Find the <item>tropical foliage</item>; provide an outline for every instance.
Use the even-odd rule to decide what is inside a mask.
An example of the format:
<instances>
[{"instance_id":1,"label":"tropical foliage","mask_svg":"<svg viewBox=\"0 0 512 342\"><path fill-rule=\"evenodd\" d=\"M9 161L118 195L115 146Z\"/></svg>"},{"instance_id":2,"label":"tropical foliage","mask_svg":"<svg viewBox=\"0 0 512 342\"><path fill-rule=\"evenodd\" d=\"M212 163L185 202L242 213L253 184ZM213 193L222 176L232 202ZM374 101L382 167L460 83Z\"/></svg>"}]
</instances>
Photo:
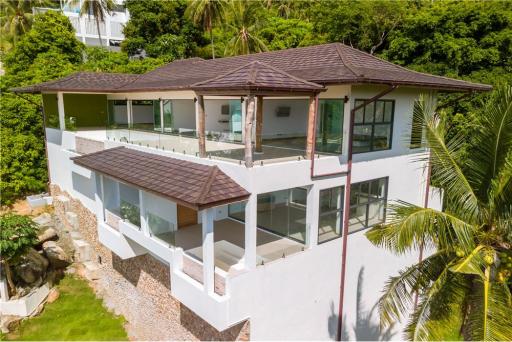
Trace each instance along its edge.
<instances>
[{"instance_id":1,"label":"tropical foliage","mask_svg":"<svg viewBox=\"0 0 512 342\"><path fill-rule=\"evenodd\" d=\"M444 190L444 211L420 207L402 202L390 206L390 219L388 224L372 228L366 235L372 243L400 255L415 249L424 248L433 253L422 261L405 269L398 275L390 279L379 302L382 324L391 324L407 315L409 309L413 309L406 332L410 340L440 340L438 333L449 327L453 331L460 331L466 340L508 340L512 335L510 320L512 316L512 153L512 86L503 86L498 89L484 108L482 114L468 119L476 128L469 156L464 165L459 162L458 154L467 137L458 133L447 142L446 137L447 131L442 115L436 111L433 98L423 97L413 114L425 131L426 141L431 153L428 161L432 168L432 180ZM418 306L412 305L417 292L419 299Z\"/></svg>"},{"instance_id":2,"label":"tropical foliage","mask_svg":"<svg viewBox=\"0 0 512 342\"><path fill-rule=\"evenodd\" d=\"M8 213L0 216L0 251L2 267L4 269L9 287L12 294L14 294L16 290L12 277L10 269L10 263L21 256L32 246L37 242L37 225L27 216L25 216Z\"/></svg>"},{"instance_id":3,"label":"tropical foliage","mask_svg":"<svg viewBox=\"0 0 512 342\"><path fill-rule=\"evenodd\" d=\"M54 10L35 17L32 27L3 58L5 74L0 81L0 114L2 153L0 161L0 182L1 204L11 204L15 199L44 190L47 182L47 170L41 109L41 99L39 95L24 94L19 96L9 92L10 88L42 82L65 76L79 70L142 73L161 65L163 60L150 58L130 60L124 52L109 52L100 48L85 48L83 44L77 40L70 22L66 17Z\"/></svg>"},{"instance_id":4,"label":"tropical foliage","mask_svg":"<svg viewBox=\"0 0 512 342\"><path fill-rule=\"evenodd\" d=\"M212 30L214 25L219 24L224 14L224 7L227 1L223 0L192 0L189 4L185 13L195 25L199 25L206 31L209 33L210 37L212 53L212 58L215 58L215 52L213 36Z\"/></svg>"}]
</instances>

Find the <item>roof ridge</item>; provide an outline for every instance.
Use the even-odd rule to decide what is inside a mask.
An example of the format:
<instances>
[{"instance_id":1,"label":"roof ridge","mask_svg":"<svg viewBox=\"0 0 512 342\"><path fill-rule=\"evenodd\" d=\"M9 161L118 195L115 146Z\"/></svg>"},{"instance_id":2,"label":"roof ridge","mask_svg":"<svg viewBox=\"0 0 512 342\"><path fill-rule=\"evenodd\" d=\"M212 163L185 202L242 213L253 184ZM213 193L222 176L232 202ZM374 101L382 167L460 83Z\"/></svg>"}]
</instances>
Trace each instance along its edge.
<instances>
[{"instance_id":1,"label":"roof ridge","mask_svg":"<svg viewBox=\"0 0 512 342\"><path fill-rule=\"evenodd\" d=\"M198 196L196 200L197 203L203 203L205 199L207 194L210 192L213 181L214 181L217 174L220 170L216 165L212 165L214 166L211 166L209 172L207 176L207 180Z\"/></svg>"},{"instance_id":2,"label":"roof ridge","mask_svg":"<svg viewBox=\"0 0 512 342\"><path fill-rule=\"evenodd\" d=\"M70 158L72 160L79 159L86 156L91 156L104 153L108 151L109 152L115 150L127 149L123 146L116 146L116 147L105 149L90 153L82 155L75 156ZM138 150L133 149L136 151Z\"/></svg>"},{"instance_id":3,"label":"roof ridge","mask_svg":"<svg viewBox=\"0 0 512 342\"><path fill-rule=\"evenodd\" d=\"M338 44L340 44L359 53L363 54L378 60L384 63L392 66L406 71L409 72L420 74L426 76L445 79L451 81L455 81L473 84L474 85L482 85L480 84L475 82L458 79L448 77L444 76L436 75L422 72L407 68L403 66L393 63L375 55L370 54L366 52L352 47L341 43Z\"/></svg>"},{"instance_id":4,"label":"roof ridge","mask_svg":"<svg viewBox=\"0 0 512 342\"><path fill-rule=\"evenodd\" d=\"M325 87L317 83L308 81L299 77L297 77L285 71L272 66L266 63L259 61L254 61L251 63L258 63L275 71L282 74L287 76L295 80L314 86L317 86L323 88Z\"/></svg>"},{"instance_id":5,"label":"roof ridge","mask_svg":"<svg viewBox=\"0 0 512 342\"><path fill-rule=\"evenodd\" d=\"M345 45L341 43L337 43L336 46L336 50L342 62L347 68L350 71L358 78L359 77L364 77L364 75L356 73L354 70L356 67L352 65L346 60L341 49L341 45Z\"/></svg>"}]
</instances>

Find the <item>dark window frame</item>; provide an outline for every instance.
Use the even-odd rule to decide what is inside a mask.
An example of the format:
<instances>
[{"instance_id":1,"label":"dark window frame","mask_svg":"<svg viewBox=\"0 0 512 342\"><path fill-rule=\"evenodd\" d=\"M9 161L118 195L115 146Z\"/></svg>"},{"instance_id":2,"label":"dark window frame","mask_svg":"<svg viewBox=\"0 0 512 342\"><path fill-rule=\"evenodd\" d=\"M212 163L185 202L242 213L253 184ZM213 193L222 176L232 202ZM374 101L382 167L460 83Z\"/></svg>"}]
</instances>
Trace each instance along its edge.
<instances>
[{"instance_id":1,"label":"dark window frame","mask_svg":"<svg viewBox=\"0 0 512 342\"><path fill-rule=\"evenodd\" d=\"M318 245L337 239L343 236L344 216L345 189L345 186L340 186L332 187L330 188L320 189L319 194L319 199L318 204L319 208L318 223L317 236L318 234L317 241ZM321 241L319 240L320 230L319 231L320 225L320 221L321 217L329 215L335 213L340 213L341 220L340 223L340 234L332 238L325 240ZM321 207L321 191L330 191L332 199L332 191L341 187L341 204L339 209L333 209L328 211L322 212Z\"/></svg>"},{"instance_id":2,"label":"dark window frame","mask_svg":"<svg viewBox=\"0 0 512 342\"><path fill-rule=\"evenodd\" d=\"M391 150L393 146L393 133L396 101L393 99L380 99L371 103L373 106L373 120L370 124L365 122L366 114L366 109L370 104L366 105L358 110L363 110L363 117L361 122L357 123L354 121L353 125L354 127L354 132L356 126L367 126L371 125L372 129L370 141L370 149L366 151L354 151L353 154L367 153L372 152ZM374 140L375 126L377 125L390 125L389 147L387 148L374 149ZM381 122L376 122L376 117L377 103L383 102L384 106L382 118L383 118ZM392 103L391 112L391 117L390 121L384 121L385 113L386 103ZM354 108L368 100L368 99L355 98L354 103ZM355 142L352 136L352 144Z\"/></svg>"},{"instance_id":3,"label":"dark window frame","mask_svg":"<svg viewBox=\"0 0 512 342\"><path fill-rule=\"evenodd\" d=\"M314 142L315 146L315 153L319 153L329 155L343 155L344 136L343 132L345 115L345 106L346 104L344 98L330 97L328 98L320 98L318 101L317 119L316 120L315 134L316 138ZM320 123L320 119L322 108L322 101L341 101L342 106L341 121L341 128L340 135L341 133L340 153L320 151L318 151L316 146L318 137L318 131Z\"/></svg>"},{"instance_id":4,"label":"dark window frame","mask_svg":"<svg viewBox=\"0 0 512 342\"><path fill-rule=\"evenodd\" d=\"M349 223L348 232L349 235L372 227L376 224L368 225L369 209L371 203L375 203L383 201L384 203L384 210L383 219L382 223L386 221L387 205L388 201L389 181L389 176L385 176L387 177L382 177L363 181L351 184L351 188L355 186L360 186L361 184L368 183L368 193L369 195L371 192L370 184L375 181L379 181L385 178L385 190L383 198L381 198L374 200L370 200L370 197L368 195L368 202L362 204L358 203L349 205L349 222L350 222L350 210L351 210L365 204L365 225L362 227L352 231L350 231L350 223Z\"/></svg>"}]
</instances>

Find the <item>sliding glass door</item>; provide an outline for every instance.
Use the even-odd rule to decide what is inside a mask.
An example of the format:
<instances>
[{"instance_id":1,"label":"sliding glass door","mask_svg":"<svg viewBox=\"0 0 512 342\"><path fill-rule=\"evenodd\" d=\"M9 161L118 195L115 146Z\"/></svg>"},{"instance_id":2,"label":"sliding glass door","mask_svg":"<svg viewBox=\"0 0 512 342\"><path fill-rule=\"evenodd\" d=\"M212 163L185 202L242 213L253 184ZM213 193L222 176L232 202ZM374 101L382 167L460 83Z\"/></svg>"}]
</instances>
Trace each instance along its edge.
<instances>
[{"instance_id":1,"label":"sliding glass door","mask_svg":"<svg viewBox=\"0 0 512 342\"><path fill-rule=\"evenodd\" d=\"M319 103L319 110L317 122L316 143L316 152L330 153L335 154L342 154L342 148L343 122L344 102L340 99L321 99Z\"/></svg>"}]
</instances>

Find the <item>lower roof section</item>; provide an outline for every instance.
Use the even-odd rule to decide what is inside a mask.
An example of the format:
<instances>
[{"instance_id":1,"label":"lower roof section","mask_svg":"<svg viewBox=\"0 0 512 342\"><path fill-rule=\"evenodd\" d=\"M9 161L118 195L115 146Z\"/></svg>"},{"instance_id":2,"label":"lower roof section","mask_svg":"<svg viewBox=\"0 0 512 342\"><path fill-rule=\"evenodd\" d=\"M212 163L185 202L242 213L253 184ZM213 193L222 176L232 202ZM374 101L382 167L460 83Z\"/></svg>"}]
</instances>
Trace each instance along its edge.
<instances>
[{"instance_id":1,"label":"lower roof section","mask_svg":"<svg viewBox=\"0 0 512 342\"><path fill-rule=\"evenodd\" d=\"M247 199L251 194L216 166L210 166L140 151L123 147L116 147L85 155L71 158L76 164L144 190L169 199L179 204L198 210Z\"/></svg>"}]
</instances>

